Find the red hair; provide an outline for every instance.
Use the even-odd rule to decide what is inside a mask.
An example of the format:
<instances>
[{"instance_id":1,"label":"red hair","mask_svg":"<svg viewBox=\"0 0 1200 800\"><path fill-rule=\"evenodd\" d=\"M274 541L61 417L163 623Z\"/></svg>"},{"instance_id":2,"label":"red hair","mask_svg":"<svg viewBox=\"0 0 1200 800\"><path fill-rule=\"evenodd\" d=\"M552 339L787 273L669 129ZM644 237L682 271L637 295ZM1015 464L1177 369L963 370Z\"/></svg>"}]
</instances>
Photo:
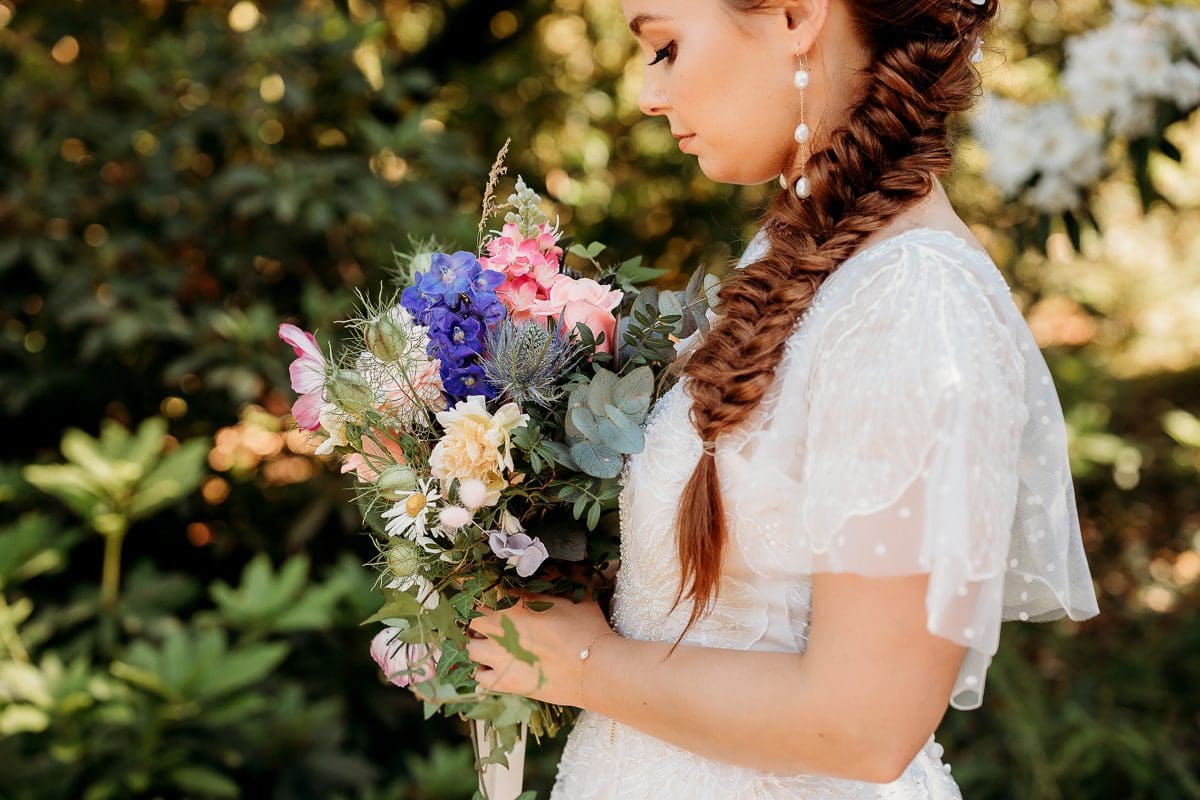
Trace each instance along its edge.
<instances>
[{"instance_id":1,"label":"red hair","mask_svg":"<svg viewBox=\"0 0 1200 800\"><path fill-rule=\"evenodd\" d=\"M812 194L802 201L790 189L777 193L761 223L769 242L769 253L725 281L719 293L721 312L709 333L681 366L692 403L690 419L702 441L712 441L745 421L771 384L796 320L810 305L823 280L859 248L867 236L931 191L936 176L946 174L952 165L949 117L970 107L979 90L979 78L968 57L996 13L998 0L977 4L968 0L852 0L849 5L854 27L871 53L862 95L850 108L845 121L810 158L804 170L812 185ZM717 597L727 533L714 453L704 452L683 492L676 517L682 577L673 608L686 596L694 606L676 647ZM767 5L759 0L725 0L736 11L748 13Z\"/></svg>"}]
</instances>

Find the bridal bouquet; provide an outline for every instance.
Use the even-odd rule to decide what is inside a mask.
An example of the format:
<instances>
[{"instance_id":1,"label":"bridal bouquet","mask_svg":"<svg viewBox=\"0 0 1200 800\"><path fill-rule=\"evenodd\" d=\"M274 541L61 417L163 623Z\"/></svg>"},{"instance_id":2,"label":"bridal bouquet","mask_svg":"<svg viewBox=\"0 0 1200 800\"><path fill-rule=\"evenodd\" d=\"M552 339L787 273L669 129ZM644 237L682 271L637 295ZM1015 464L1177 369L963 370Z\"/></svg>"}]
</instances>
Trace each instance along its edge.
<instances>
[{"instance_id":1,"label":"bridal bouquet","mask_svg":"<svg viewBox=\"0 0 1200 800\"><path fill-rule=\"evenodd\" d=\"M663 371L676 354L672 342L707 324L705 310L717 280L695 276L684 293L641 287L663 271L642 267L640 257L607 267L598 260L604 245L571 246L541 210L541 198L519 178L507 203L495 206L492 196L503 169L503 149L488 180L477 252L447 252L432 243L397 257L398 287L374 301L362 300L336 356L322 352L314 336L289 323L280 325L279 334L297 353L289 374L298 397L291 411L298 425L318 438L316 454L333 454L356 479L356 501L375 544L383 607L363 624L382 623L370 651L390 682L413 691L425 704L426 719L439 710L471 720L480 774L488 764L505 765L526 731L551 736L565 723L569 709L476 687L464 630L479 603L495 609L511 606L519 589L581 598L595 587L614 550L613 521L624 457L643 449L643 423L655 397L665 389ZM515 658L532 664L510 625L500 642ZM566 252L576 256L590 277L563 265ZM501 230L484 233L488 219L505 210Z\"/></svg>"}]
</instances>

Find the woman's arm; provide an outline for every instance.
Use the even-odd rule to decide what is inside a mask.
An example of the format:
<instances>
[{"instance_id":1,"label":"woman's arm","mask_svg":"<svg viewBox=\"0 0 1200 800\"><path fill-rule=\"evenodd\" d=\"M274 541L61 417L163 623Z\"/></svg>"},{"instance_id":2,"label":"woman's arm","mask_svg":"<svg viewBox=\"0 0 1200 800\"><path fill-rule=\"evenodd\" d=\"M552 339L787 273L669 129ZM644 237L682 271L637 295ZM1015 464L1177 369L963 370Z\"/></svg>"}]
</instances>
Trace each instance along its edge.
<instances>
[{"instance_id":1,"label":"woman's arm","mask_svg":"<svg viewBox=\"0 0 1200 800\"><path fill-rule=\"evenodd\" d=\"M924 601L928 575L881 578L826 573L813 575L813 617L806 655L679 646L674 656L664 661L671 644L609 637L599 640L585 667L584 706L702 756L759 769L826 775L877 782L896 780L942 720L965 648L926 631Z\"/></svg>"}]
</instances>

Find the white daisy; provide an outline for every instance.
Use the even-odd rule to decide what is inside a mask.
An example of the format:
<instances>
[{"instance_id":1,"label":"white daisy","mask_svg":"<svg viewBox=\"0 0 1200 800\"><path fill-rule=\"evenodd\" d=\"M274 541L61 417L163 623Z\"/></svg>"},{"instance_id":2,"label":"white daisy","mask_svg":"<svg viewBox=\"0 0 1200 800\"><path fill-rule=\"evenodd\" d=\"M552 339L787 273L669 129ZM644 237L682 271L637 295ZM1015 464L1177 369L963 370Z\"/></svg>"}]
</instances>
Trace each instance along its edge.
<instances>
[{"instance_id":1,"label":"white daisy","mask_svg":"<svg viewBox=\"0 0 1200 800\"><path fill-rule=\"evenodd\" d=\"M431 581L419 573L405 578L396 578L387 584L388 588L406 591L412 588L416 588L416 597L426 609L432 610L438 607L440 600L440 594L435 590Z\"/></svg>"},{"instance_id":2,"label":"white daisy","mask_svg":"<svg viewBox=\"0 0 1200 800\"><path fill-rule=\"evenodd\" d=\"M413 490L402 494L392 508L382 513L382 517L390 520L385 529L390 536L403 536L414 540L425 535L428 529L428 516L437 501L441 499L440 494L433 479L427 478L419 481L417 487Z\"/></svg>"}]
</instances>

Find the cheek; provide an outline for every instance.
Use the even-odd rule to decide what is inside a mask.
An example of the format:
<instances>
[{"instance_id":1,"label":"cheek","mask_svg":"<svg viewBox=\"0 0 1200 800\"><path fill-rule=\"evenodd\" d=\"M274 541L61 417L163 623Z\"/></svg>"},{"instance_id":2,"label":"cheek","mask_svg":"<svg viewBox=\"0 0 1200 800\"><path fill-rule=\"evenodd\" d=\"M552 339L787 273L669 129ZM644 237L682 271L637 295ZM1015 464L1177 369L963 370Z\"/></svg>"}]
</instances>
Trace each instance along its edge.
<instances>
[{"instance_id":1,"label":"cheek","mask_svg":"<svg viewBox=\"0 0 1200 800\"><path fill-rule=\"evenodd\" d=\"M768 67L759 61L748 60L721 62L704 58L705 63L695 68L679 91L680 123L699 133L701 140L695 152L699 165L706 176L717 182L737 184L754 184L774 179L794 148L792 132L799 120L798 93L785 91L791 87L790 74L786 80L767 77Z\"/></svg>"}]
</instances>

